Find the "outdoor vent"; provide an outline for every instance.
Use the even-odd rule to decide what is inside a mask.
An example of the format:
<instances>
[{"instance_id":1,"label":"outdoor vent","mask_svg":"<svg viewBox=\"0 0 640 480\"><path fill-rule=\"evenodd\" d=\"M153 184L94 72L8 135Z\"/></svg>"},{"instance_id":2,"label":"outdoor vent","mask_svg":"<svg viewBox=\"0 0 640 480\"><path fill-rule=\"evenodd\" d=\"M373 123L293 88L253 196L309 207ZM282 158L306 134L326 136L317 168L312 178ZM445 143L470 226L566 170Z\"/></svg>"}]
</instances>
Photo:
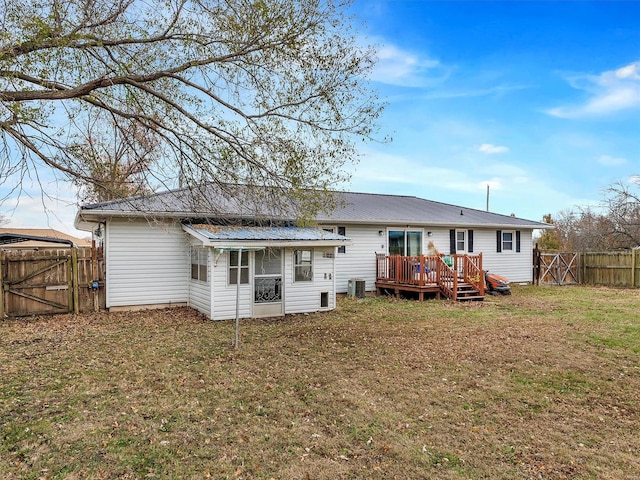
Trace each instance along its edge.
<instances>
[{"instance_id":1,"label":"outdoor vent","mask_svg":"<svg viewBox=\"0 0 640 480\"><path fill-rule=\"evenodd\" d=\"M366 284L364 279L358 278L348 279L347 295L350 297L365 298L365 286Z\"/></svg>"},{"instance_id":2,"label":"outdoor vent","mask_svg":"<svg viewBox=\"0 0 640 480\"><path fill-rule=\"evenodd\" d=\"M323 252L323 258L334 258L335 256L333 252Z\"/></svg>"}]
</instances>

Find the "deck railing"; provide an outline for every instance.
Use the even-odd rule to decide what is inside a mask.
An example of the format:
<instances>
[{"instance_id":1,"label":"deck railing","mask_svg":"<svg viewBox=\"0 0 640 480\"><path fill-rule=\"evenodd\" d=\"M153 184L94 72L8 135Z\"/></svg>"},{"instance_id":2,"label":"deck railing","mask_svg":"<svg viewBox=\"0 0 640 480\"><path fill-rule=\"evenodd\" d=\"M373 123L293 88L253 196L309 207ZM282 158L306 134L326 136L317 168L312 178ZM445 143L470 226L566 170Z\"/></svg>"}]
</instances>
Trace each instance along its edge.
<instances>
[{"instance_id":1,"label":"deck railing","mask_svg":"<svg viewBox=\"0 0 640 480\"><path fill-rule=\"evenodd\" d=\"M423 255L417 256L385 255L379 253L376 257L376 281L419 286L437 285L448 298L456 299L460 280L474 287L480 295L484 295L484 279L482 267L482 253L477 255L459 254L427 256Z\"/></svg>"},{"instance_id":2,"label":"deck railing","mask_svg":"<svg viewBox=\"0 0 640 480\"><path fill-rule=\"evenodd\" d=\"M384 281L391 282L422 286L437 283L438 264L441 259L437 256L409 256L393 255L387 256L380 254L377 257L376 279Z\"/></svg>"}]
</instances>

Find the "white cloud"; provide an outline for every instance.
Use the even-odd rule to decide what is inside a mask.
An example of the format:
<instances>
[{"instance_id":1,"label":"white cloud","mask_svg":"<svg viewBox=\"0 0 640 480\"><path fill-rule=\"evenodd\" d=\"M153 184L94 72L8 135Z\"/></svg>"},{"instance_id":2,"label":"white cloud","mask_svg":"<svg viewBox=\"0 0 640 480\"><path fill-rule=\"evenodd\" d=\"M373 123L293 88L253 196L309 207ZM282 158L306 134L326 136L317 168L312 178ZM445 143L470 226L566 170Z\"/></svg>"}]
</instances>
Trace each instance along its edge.
<instances>
[{"instance_id":1,"label":"white cloud","mask_svg":"<svg viewBox=\"0 0 640 480\"><path fill-rule=\"evenodd\" d=\"M479 150L477 151L487 154L496 154L505 153L509 151L509 148L505 146L500 146L489 144L481 144L477 149Z\"/></svg>"},{"instance_id":2,"label":"white cloud","mask_svg":"<svg viewBox=\"0 0 640 480\"><path fill-rule=\"evenodd\" d=\"M449 89L447 90L439 89L424 96L423 98L430 99L452 99L461 98L484 97L502 97L508 93L531 88L529 85L507 85L501 84L496 86L480 87L475 88L472 86L467 88Z\"/></svg>"},{"instance_id":3,"label":"white cloud","mask_svg":"<svg viewBox=\"0 0 640 480\"><path fill-rule=\"evenodd\" d=\"M598 75L577 75L566 78L568 82L573 88L587 92L588 97L582 105L572 105L556 107L546 111L552 116L569 119L594 117L610 115L621 111L640 108L640 60L615 70L606 71Z\"/></svg>"},{"instance_id":4,"label":"white cloud","mask_svg":"<svg viewBox=\"0 0 640 480\"><path fill-rule=\"evenodd\" d=\"M626 164L627 160L625 158L617 157L613 157L609 155L602 155L598 157L597 156L596 161L600 164L606 166L617 166Z\"/></svg>"},{"instance_id":5,"label":"white cloud","mask_svg":"<svg viewBox=\"0 0 640 480\"><path fill-rule=\"evenodd\" d=\"M371 75L371 80L387 84L410 87L424 87L443 82L449 75L450 69L444 66L437 60L425 57L399 48L390 44L384 44L377 48L377 60Z\"/></svg>"},{"instance_id":6,"label":"white cloud","mask_svg":"<svg viewBox=\"0 0 640 480\"><path fill-rule=\"evenodd\" d=\"M615 71L615 75L619 78L629 78L637 80L640 80L640 62L635 62L627 66L620 68Z\"/></svg>"}]
</instances>

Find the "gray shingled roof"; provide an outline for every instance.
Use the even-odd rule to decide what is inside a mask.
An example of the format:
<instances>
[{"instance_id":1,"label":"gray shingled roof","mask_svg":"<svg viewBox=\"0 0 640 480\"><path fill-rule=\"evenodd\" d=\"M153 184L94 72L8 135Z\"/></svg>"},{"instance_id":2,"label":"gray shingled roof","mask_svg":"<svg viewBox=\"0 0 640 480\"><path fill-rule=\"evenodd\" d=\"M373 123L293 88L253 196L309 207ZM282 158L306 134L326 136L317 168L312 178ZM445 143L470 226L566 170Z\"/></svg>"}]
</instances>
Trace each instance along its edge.
<instances>
[{"instance_id":1,"label":"gray shingled roof","mask_svg":"<svg viewBox=\"0 0 640 480\"><path fill-rule=\"evenodd\" d=\"M345 192L335 192L336 207L333 211L318 213L316 222L329 224L352 223L390 225L473 227L549 228L549 224L463 207L410 196ZM158 193L145 197L137 197L82 206L78 216L86 219L117 216L141 216L166 217L177 219L234 218L267 218L293 221L296 217L294 205L274 205L270 202L242 195L243 187L235 187L222 191L215 185L209 184L196 190L182 189Z\"/></svg>"},{"instance_id":2,"label":"gray shingled roof","mask_svg":"<svg viewBox=\"0 0 640 480\"><path fill-rule=\"evenodd\" d=\"M464 227L471 226L486 227L501 226L543 228L548 225L538 222L434 201L411 196L391 195L341 192L344 202L343 206L328 214L320 214L317 219L320 222L368 223L418 225Z\"/></svg>"}]
</instances>

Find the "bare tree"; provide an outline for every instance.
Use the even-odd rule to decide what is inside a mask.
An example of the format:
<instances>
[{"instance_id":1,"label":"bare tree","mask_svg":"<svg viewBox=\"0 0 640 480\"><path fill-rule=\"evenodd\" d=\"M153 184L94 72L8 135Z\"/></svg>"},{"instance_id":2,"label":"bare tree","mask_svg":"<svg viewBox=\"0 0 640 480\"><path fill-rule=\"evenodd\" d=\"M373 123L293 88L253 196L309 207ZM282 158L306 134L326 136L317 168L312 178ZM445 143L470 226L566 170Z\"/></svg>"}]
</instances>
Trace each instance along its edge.
<instances>
[{"instance_id":1,"label":"bare tree","mask_svg":"<svg viewBox=\"0 0 640 480\"><path fill-rule=\"evenodd\" d=\"M555 217L554 222L560 243L562 249L573 251L602 251L633 248L640 245L640 180L640 176L632 176L628 182L619 181L609 186L604 193L604 199L598 208L588 207L577 207L573 209L561 211Z\"/></svg>"},{"instance_id":2,"label":"bare tree","mask_svg":"<svg viewBox=\"0 0 640 480\"><path fill-rule=\"evenodd\" d=\"M96 112L107 117L122 139L133 130L156 145L163 155L151 164L144 149L131 149L128 167L140 162L149 169L145 179L147 188L179 185L192 186L205 182L253 184L271 186L270 192L292 192L306 206L317 207L323 203L312 195L348 178L347 165L358 160L354 141L371 139L375 132L375 121L383 108L367 85L366 76L375 61L372 49L359 47L346 14L346 4L327 0L53 0L0 0L0 163L0 182L21 181L26 175L37 177L44 166L68 179L101 188L102 177L96 178L92 164L78 161L78 138L86 133L86 123Z\"/></svg>"},{"instance_id":3,"label":"bare tree","mask_svg":"<svg viewBox=\"0 0 640 480\"><path fill-rule=\"evenodd\" d=\"M609 222L606 216L589 207L577 207L577 209L563 210L556 215L555 223L559 237L561 241L561 249L568 251L605 251L613 248L609 236L610 229Z\"/></svg>"},{"instance_id":4,"label":"bare tree","mask_svg":"<svg viewBox=\"0 0 640 480\"><path fill-rule=\"evenodd\" d=\"M607 218L609 221L609 235L613 244L620 248L631 248L640 246L640 175L636 176L632 176L628 183L621 181L615 183L606 189L606 195L604 203L607 211Z\"/></svg>"},{"instance_id":5,"label":"bare tree","mask_svg":"<svg viewBox=\"0 0 640 480\"><path fill-rule=\"evenodd\" d=\"M124 120L118 125L108 118L97 116L89 118L76 144L71 144L69 149L70 157L76 162L75 171L87 171L92 179L89 183L83 178L75 178L74 182L80 189L79 194L82 202L100 202L150 193L150 184L148 176L161 153L156 136L150 134L135 121Z\"/></svg>"}]
</instances>

